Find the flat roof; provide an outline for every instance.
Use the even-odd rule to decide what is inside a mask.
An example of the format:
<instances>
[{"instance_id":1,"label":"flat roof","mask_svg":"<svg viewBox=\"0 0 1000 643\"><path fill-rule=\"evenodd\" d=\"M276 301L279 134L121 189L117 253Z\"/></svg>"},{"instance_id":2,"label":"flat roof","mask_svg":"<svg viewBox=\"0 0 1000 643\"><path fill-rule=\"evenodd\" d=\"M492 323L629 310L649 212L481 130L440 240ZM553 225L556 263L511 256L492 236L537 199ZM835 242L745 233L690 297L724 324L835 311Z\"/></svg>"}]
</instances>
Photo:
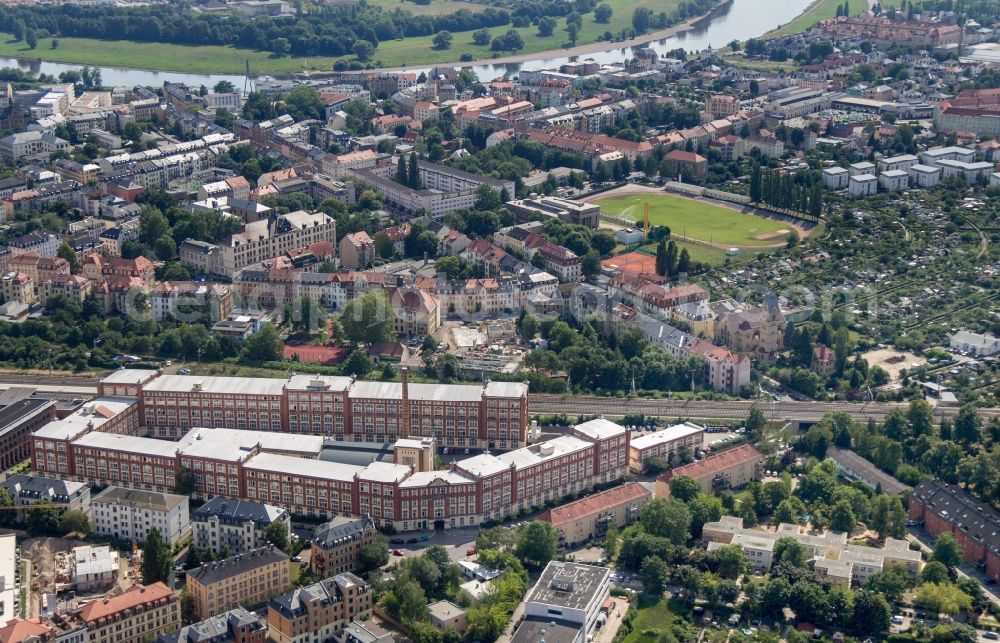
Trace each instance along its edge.
<instances>
[{"instance_id":1,"label":"flat roof","mask_svg":"<svg viewBox=\"0 0 1000 643\"><path fill-rule=\"evenodd\" d=\"M359 479L374 482L386 482L390 483L404 480L412 471L409 466L386 462L375 461L371 463L362 469L358 474Z\"/></svg>"},{"instance_id":2,"label":"flat roof","mask_svg":"<svg viewBox=\"0 0 1000 643\"><path fill-rule=\"evenodd\" d=\"M124 411L137 402L134 398L116 397L101 397L88 402L71 414L62 419L50 422L37 430L33 435L37 437L56 439L68 439L77 435L91 424L93 429L97 429L106 422Z\"/></svg>"},{"instance_id":3,"label":"flat roof","mask_svg":"<svg viewBox=\"0 0 1000 643\"><path fill-rule=\"evenodd\" d=\"M139 507L157 511L169 511L180 505L188 502L188 496L158 492L131 489L115 486L110 486L92 499L92 503L111 503L131 507Z\"/></svg>"},{"instance_id":4,"label":"flat roof","mask_svg":"<svg viewBox=\"0 0 1000 643\"><path fill-rule=\"evenodd\" d=\"M590 603L598 598L598 593L602 585L609 582L611 572L609 568L569 562L551 561L543 571L538 581L525 599L525 603L535 603L579 610L585 609Z\"/></svg>"},{"instance_id":5,"label":"flat roof","mask_svg":"<svg viewBox=\"0 0 1000 643\"><path fill-rule=\"evenodd\" d=\"M287 382L286 388L291 391L307 392L312 391L336 391L341 392L350 389L353 380L349 377L343 376L299 375L293 375Z\"/></svg>"},{"instance_id":6,"label":"flat roof","mask_svg":"<svg viewBox=\"0 0 1000 643\"><path fill-rule=\"evenodd\" d=\"M131 384L133 385L141 383L158 374L157 370L147 369L130 369L127 368L114 371L100 380L102 383L113 384Z\"/></svg>"},{"instance_id":7,"label":"flat roof","mask_svg":"<svg viewBox=\"0 0 1000 643\"><path fill-rule=\"evenodd\" d=\"M496 458L508 466L512 464L518 469L526 468L566 454L576 452L590 447L590 442L571 435L564 435L542 443L501 454Z\"/></svg>"},{"instance_id":8,"label":"flat roof","mask_svg":"<svg viewBox=\"0 0 1000 643\"><path fill-rule=\"evenodd\" d=\"M145 392L193 392L195 385L201 383L200 391L206 393L233 394L251 394L281 396L286 380L282 379L204 376L162 375L142 387Z\"/></svg>"},{"instance_id":9,"label":"flat roof","mask_svg":"<svg viewBox=\"0 0 1000 643\"><path fill-rule=\"evenodd\" d=\"M456 462L456 466L478 477L490 476L510 469L510 464L491 454L481 454Z\"/></svg>"},{"instance_id":10,"label":"flat roof","mask_svg":"<svg viewBox=\"0 0 1000 643\"><path fill-rule=\"evenodd\" d=\"M414 473L401 484L401 488L430 486L434 482L439 480L444 483L449 485L458 484L475 484L475 480L465 476L458 472L449 470L439 470Z\"/></svg>"},{"instance_id":11,"label":"flat roof","mask_svg":"<svg viewBox=\"0 0 1000 643\"><path fill-rule=\"evenodd\" d=\"M362 472L363 467L319 460L315 460L271 453L261 453L252 457L244 464L244 468L281 474L326 479L344 482L353 482L355 474Z\"/></svg>"},{"instance_id":12,"label":"flat roof","mask_svg":"<svg viewBox=\"0 0 1000 643\"><path fill-rule=\"evenodd\" d=\"M78 438L73 444L79 447L115 450L158 457L173 458L181 447L182 443L178 442L142 437L119 434L106 433L98 431L92 431Z\"/></svg>"},{"instance_id":13,"label":"flat roof","mask_svg":"<svg viewBox=\"0 0 1000 643\"><path fill-rule=\"evenodd\" d=\"M190 430L181 440L186 444L181 450L182 455L219 459L240 460L248 452L259 445L263 451L298 454L314 458L318 457L323 448L324 440L323 436L303 435L234 429L197 427Z\"/></svg>"},{"instance_id":14,"label":"flat roof","mask_svg":"<svg viewBox=\"0 0 1000 643\"><path fill-rule=\"evenodd\" d=\"M606 439L623 435L627 430L622 426L603 418L598 418L575 426L575 431L582 434L595 439Z\"/></svg>"},{"instance_id":15,"label":"flat roof","mask_svg":"<svg viewBox=\"0 0 1000 643\"><path fill-rule=\"evenodd\" d=\"M636 438L631 441L631 447L640 450L642 450L688 437L704 431L704 427L699 426L692 423L687 422L683 424L674 425L647 435Z\"/></svg>"}]
</instances>

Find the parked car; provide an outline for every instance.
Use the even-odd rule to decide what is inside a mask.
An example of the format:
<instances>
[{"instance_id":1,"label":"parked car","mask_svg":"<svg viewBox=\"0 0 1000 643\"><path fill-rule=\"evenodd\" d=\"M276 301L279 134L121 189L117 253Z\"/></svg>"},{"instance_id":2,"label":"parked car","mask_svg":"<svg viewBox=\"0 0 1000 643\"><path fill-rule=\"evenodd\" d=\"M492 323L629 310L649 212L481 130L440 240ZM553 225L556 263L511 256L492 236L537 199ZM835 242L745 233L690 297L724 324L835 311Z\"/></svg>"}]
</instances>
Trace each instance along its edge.
<instances>
[{"instance_id":1,"label":"parked car","mask_svg":"<svg viewBox=\"0 0 1000 643\"><path fill-rule=\"evenodd\" d=\"M414 537L411 537L406 540L407 545L408 544L415 544L419 542L418 538Z\"/></svg>"},{"instance_id":2,"label":"parked car","mask_svg":"<svg viewBox=\"0 0 1000 643\"><path fill-rule=\"evenodd\" d=\"M404 551L400 549L397 548L392 550L392 554L401 557L405 555Z\"/></svg>"},{"instance_id":3,"label":"parked car","mask_svg":"<svg viewBox=\"0 0 1000 643\"><path fill-rule=\"evenodd\" d=\"M425 535L423 535L419 537L419 542L425 542L429 541L429 536Z\"/></svg>"},{"instance_id":4,"label":"parked car","mask_svg":"<svg viewBox=\"0 0 1000 643\"><path fill-rule=\"evenodd\" d=\"M471 547L466 550L466 555L468 556L472 556L476 554L476 548L472 547Z\"/></svg>"}]
</instances>

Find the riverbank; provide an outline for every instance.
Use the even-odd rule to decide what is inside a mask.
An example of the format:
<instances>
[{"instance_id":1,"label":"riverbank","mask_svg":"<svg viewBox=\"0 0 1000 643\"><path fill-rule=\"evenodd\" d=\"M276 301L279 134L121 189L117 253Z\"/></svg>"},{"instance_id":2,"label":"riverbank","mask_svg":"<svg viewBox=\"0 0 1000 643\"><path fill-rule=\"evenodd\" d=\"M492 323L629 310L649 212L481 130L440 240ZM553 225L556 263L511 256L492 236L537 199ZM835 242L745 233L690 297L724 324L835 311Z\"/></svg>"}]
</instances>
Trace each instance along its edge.
<instances>
[{"instance_id":1,"label":"riverbank","mask_svg":"<svg viewBox=\"0 0 1000 643\"><path fill-rule=\"evenodd\" d=\"M766 39L782 37L804 32L820 21L836 17L838 7L844 6L842 0L815 0L805 11L789 23L772 30L762 37ZM898 7L899 0L884 0L880 3L876 0L855 0L851 4L852 15L861 11L873 8L875 4L880 4L886 10L892 7Z\"/></svg>"}]
</instances>

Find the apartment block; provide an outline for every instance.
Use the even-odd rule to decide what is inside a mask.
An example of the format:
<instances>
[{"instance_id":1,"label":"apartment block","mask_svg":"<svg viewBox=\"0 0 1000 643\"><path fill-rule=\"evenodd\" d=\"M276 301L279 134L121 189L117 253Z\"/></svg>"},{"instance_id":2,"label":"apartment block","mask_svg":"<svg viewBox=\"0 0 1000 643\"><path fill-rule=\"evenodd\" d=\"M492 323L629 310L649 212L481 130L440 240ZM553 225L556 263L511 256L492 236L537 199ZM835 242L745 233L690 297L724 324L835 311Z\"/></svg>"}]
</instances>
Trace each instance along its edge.
<instances>
[{"instance_id":1,"label":"apartment block","mask_svg":"<svg viewBox=\"0 0 1000 643\"><path fill-rule=\"evenodd\" d=\"M263 547L268 544L263 532L268 526L276 522L283 524L287 533L291 533L291 521L288 512L281 508L262 503L237 500L219 496L210 499L191 513L191 522L193 538L192 545L197 548L210 550L218 555L223 553L236 554Z\"/></svg>"},{"instance_id":2,"label":"apartment block","mask_svg":"<svg viewBox=\"0 0 1000 643\"><path fill-rule=\"evenodd\" d=\"M656 483L656 497L665 497L669 495L669 480L677 476L688 476L698 481L704 493L715 494L727 489L741 488L750 482L762 479L764 458L752 445L744 444L708 454L703 459L675 467L658 477Z\"/></svg>"},{"instance_id":3,"label":"apartment block","mask_svg":"<svg viewBox=\"0 0 1000 643\"><path fill-rule=\"evenodd\" d=\"M370 613L372 606L372 591L370 586L354 574L343 573L305 587L301 587L282 595L271 598L268 604L268 627L270 639L276 643L307 643L330 640L353 621Z\"/></svg>"},{"instance_id":4,"label":"apartment block","mask_svg":"<svg viewBox=\"0 0 1000 643\"><path fill-rule=\"evenodd\" d=\"M190 530L188 497L174 494L137 490L120 487L109 487L91 499L92 528L95 533L125 541L144 542L151 530L156 529L164 540L172 546L186 537Z\"/></svg>"},{"instance_id":5,"label":"apartment block","mask_svg":"<svg viewBox=\"0 0 1000 643\"><path fill-rule=\"evenodd\" d=\"M652 499L652 492L640 483L631 482L589 496L568 504L546 510L538 519L551 523L558 534L560 545L571 546L576 544L603 537L611 525L621 528L637 520L642 507Z\"/></svg>"},{"instance_id":6,"label":"apartment block","mask_svg":"<svg viewBox=\"0 0 1000 643\"><path fill-rule=\"evenodd\" d=\"M325 577L351 571L356 567L358 555L363 547L378 540L379 533L373 520L368 516L355 519L345 516L339 516L317 528L310 543L310 568L316 576Z\"/></svg>"},{"instance_id":7,"label":"apartment block","mask_svg":"<svg viewBox=\"0 0 1000 643\"><path fill-rule=\"evenodd\" d=\"M271 544L218 561L207 563L186 572L186 586L194 600L196 613L201 619L241 606L255 606L263 603L291 585L291 564L289 556Z\"/></svg>"},{"instance_id":8,"label":"apartment block","mask_svg":"<svg viewBox=\"0 0 1000 643\"><path fill-rule=\"evenodd\" d=\"M631 440L629 452L629 469L634 473L641 473L651 458L657 458L664 463L669 462L671 456L679 455L682 450L693 456L696 450L703 447L704 439L704 427L687 422L668 427L647 435L643 435Z\"/></svg>"},{"instance_id":9,"label":"apartment block","mask_svg":"<svg viewBox=\"0 0 1000 643\"><path fill-rule=\"evenodd\" d=\"M92 601L82 608L74 620L78 620L86 627L86 643L117 643L150 639L162 634L176 630L181 625L179 596L161 582L146 586L137 585L121 594Z\"/></svg>"},{"instance_id":10,"label":"apartment block","mask_svg":"<svg viewBox=\"0 0 1000 643\"><path fill-rule=\"evenodd\" d=\"M156 643L267 643L267 625L261 618L239 606L231 610L183 627L176 631L161 635L156 639Z\"/></svg>"}]
</instances>

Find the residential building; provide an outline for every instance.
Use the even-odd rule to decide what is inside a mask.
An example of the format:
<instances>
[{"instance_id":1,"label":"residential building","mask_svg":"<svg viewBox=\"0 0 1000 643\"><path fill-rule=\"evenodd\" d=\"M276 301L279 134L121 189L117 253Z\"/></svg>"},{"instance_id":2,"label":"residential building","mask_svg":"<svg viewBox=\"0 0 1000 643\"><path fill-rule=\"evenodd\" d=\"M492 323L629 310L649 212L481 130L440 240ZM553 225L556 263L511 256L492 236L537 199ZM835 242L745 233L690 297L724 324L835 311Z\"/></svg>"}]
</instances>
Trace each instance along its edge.
<instances>
[{"instance_id":1,"label":"residential building","mask_svg":"<svg viewBox=\"0 0 1000 643\"><path fill-rule=\"evenodd\" d=\"M995 581L1000 580L1000 515L992 506L980 502L958 486L945 483L933 478L924 478L914 489L909 499L908 514L909 518L922 524L924 530L933 537L943 533L950 533L959 544L964 562L982 569L987 577Z\"/></svg>"},{"instance_id":2,"label":"residential building","mask_svg":"<svg viewBox=\"0 0 1000 643\"><path fill-rule=\"evenodd\" d=\"M911 487L901 482L889 474L880 470L870 461L851 450L830 446L826 455L835 462L840 473L847 479L859 481L874 491L880 489L882 493L890 495L902 495L911 491Z\"/></svg>"},{"instance_id":3,"label":"residential building","mask_svg":"<svg viewBox=\"0 0 1000 643\"><path fill-rule=\"evenodd\" d=\"M890 170L882 172L879 176L879 184L882 189L888 191L902 191L907 189L909 176L908 171L904 170Z\"/></svg>"},{"instance_id":4,"label":"residential building","mask_svg":"<svg viewBox=\"0 0 1000 643\"><path fill-rule=\"evenodd\" d=\"M36 130L30 130L11 134L0 139L0 157L5 162L12 165L18 163L27 157L42 154L47 155L55 151L67 150L71 147L70 143L52 134Z\"/></svg>"},{"instance_id":5,"label":"residential building","mask_svg":"<svg viewBox=\"0 0 1000 643\"><path fill-rule=\"evenodd\" d=\"M214 273L229 276L246 267L282 254L291 249L307 246L318 241L336 242L336 223L334 219L322 212L295 211L273 218L246 223L242 232L231 235L218 244L218 256L211 266ZM202 247L200 256L193 267L209 266L207 256L212 254L211 248ZM198 248L191 246L185 254L182 247L181 262L190 261L196 257Z\"/></svg>"},{"instance_id":6,"label":"residential building","mask_svg":"<svg viewBox=\"0 0 1000 643\"><path fill-rule=\"evenodd\" d=\"M151 529L157 529L163 540L172 546L188 535L190 528L188 505L188 497L174 494L137 490L111 486L91 499L92 528L95 533L124 541L144 542Z\"/></svg>"},{"instance_id":7,"label":"residential building","mask_svg":"<svg viewBox=\"0 0 1000 643\"><path fill-rule=\"evenodd\" d=\"M86 643L117 643L149 639L178 629L181 624L179 596L163 583L158 582L147 586L136 585L121 594L91 601L80 610L76 617L87 629Z\"/></svg>"},{"instance_id":8,"label":"residential building","mask_svg":"<svg viewBox=\"0 0 1000 643\"><path fill-rule=\"evenodd\" d=\"M354 574L343 573L305 587L297 588L285 594L271 598L268 604L268 626L270 639L276 643L307 643L330 640L341 630L348 627L354 620L368 615L372 607L372 591L370 586Z\"/></svg>"},{"instance_id":9,"label":"residential building","mask_svg":"<svg viewBox=\"0 0 1000 643\"><path fill-rule=\"evenodd\" d=\"M170 633L161 635L156 639L156 643L267 643L267 627L265 622L257 615L240 606L230 610L184 627Z\"/></svg>"},{"instance_id":10,"label":"residential building","mask_svg":"<svg viewBox=\"0 0 1000 643\"><path fill-rule=\"evenodd\" d=\"M546 510L538 519L551 523L556 530L561 546L571 546L591 540L603 538L610 526L621 528L637 520L642 507L653 498L651 491L639 482L630 482L592 495L570 503Z\"/></svg>"},{"instance_id":11,"label":"residential building","mask_svg":"<svg viewBox=\"0 0 1000 643\"><path fill-rule=\"evenodd\" d=\"M705 384L713 390L727 393L731 395L739 395L743 388L750 385L751 360L748 355L734 352L727 348L721 347L701 339L696 339L686 346L684 350L685 354L697 357L702 360L705 365Z\"/></svg>"},{"instance_id":12,"label":"residential building","mask_svg":"<svg viewBox=\"0 0 1000 643\"><path fill-rule=\"evenodd\" d=\"M661 429L651 434L641 436L631 440L629 452L629 469L634 473L641 473L651 458L656 458L665 463L669 463L672 456L676 455L680 458L680 454L683 450L693 457L695 451L703 447L704 439L704 427L688 422Z\"/></svg>"},{"instance_id":13,"label":"residential building","mask_svg":"<svg viewBox=\"0 0 1000 643\"><path fill-rule=\"evenodd\" d=\"M906 171L915 165L919 164L919 159L916 155L906 154L892 157L881 158L878 163L878 167L881 172L887 172L895 170L899 170Z\"/></svg>"},{"instance_id":14,"label":"residential building","mask_svg":"<svg viewBox=\"0 0 1000 643\"><path fill-rule=\"evenodd\" d=\"M44 502L64 506L64 510L80 511L86 515L90 515L90 487L84 483L63 480L55 478L22 474L15 474L8 477L1 485L10 493L16 507L29 506L39 502ZM18 519L22 521L26 512L18 511Z\"/></svg>"},{"instance_id":15,"label":"residential building","mask_svg":"<svg viewBox=\"0 0 1000 643\"><path fill-rule=\"evenodd\" d=\"M209 550L218 555L223 553L236 554L265 546L268 542L263 532L270 524L277 523L284 525L287 534L291 534L291 523L289 513L281 508L258 502L244 501L217 496L210 499L191 513L192 547Z\"/></svg>"},{"instance_id":16,"label":"residential building","mask_svg":"<svg viewBox=\"0 0 1000 643\"><path fill-rule=\"evenodd\" d=\"M364 231L346 234L339 243L340 264L345 267L353 269L363 269L371 265L376 256L374 240Z\"/></svg>"},{"instance_id":17,"label":"residential building","mask_svg":"<svg viewBox=\"0 0 1000 643\"><path fill-rule=\"evenodd\" d=\"M958 96L942 100L936 107L934 113L934 123L937 130L946 133L971 132L981 136L990 136L994 138L1000 136L1000 93L995 89L972 90L961 91Z\"/></svg>"},{"instance_id":18,"label":"residential building","mask_svg":"<svg viewBox=\"0 0 1000 643\"><path fill-rule=\"evenodd\" d=\"M28 581L19 576L19 570L20 564L15 532L0 534L0 576L4 580L0 587L0 627L6 626L8 622L19 614L21 582Z\"/></svg>"},{"instance_id":19,"label":"residential building","mask_svg":"<svg viewBox=\"0 0 1000 643\"><path fill-rule=\"evenodd\" d=\"M152 288L150 295L150 308L156 321L170 320L189 323L206 319L216 322L227 318L233 308L232 288L225 284L209 284L191 281L184 282L164 281Z\"/></svg>"},{"instance_id":20,"label":"residential building","mask_svg":"<svg viewBox=\"0 0 1000 643\"><path fill-rule=\"evenodd\" d=\"M734 447L707 454L700 460L674 467L658 477L656 481L656 497L665 497L669 495L669 480L677 476L688 476L699 482L704 493L717 494L724 490L739 488L753 481L759 481L763 475L764 457L749 443Z\"/></svg>"},{"instance_id":21,"label":"residential building","mask_svg":"<svg viewBox=\"0 0 1000 643\"><path fill-rule=\"evenodd\" d=\"M355 518L339 516L316 528L310 544L310 569L316 576L325 577L355 570L358 557L362 548L379 540L379 531L370 516Z\"/></svg>"},{"instance_id":22,"label":"residential building","mask_svg":"<svg viewBox=\"0 0 1000 643\"><path fill-rule=\"evenodd\" d=\"M920 551L910 549L907 541L888 538L883 548L861 546L847 543L848 533L827 531L821 533L807 530L799 525L783 523L774 531L743 527L743 518L732 516L723 516L720 520L704 524L702 537L709 551L714 551L725 545L736 544L741 546L757 572L767 572L772 566L775 543L784 538L795 540L804 550L805 559L810 561L815 570L832 582L838 584L863 586L872 575L895 566L902 568L910 578L916 579L923 565Z\"/></svg>"},{"instance_id":23,"label":"residential building","mask_svg":"<svg viewBox=\"0 0 1000 643\"><path fill-rule=\"evenodd\" d=\"M871 174L859 174L850 177L848 187L848 194L852 197L862 197L873 196L877 193L878 183L877 177Z\"/></svg>"},{"instance_id":24,"label":"residential building","mask_svg":"<svg viewBox=\"0 0 1000 643\"><path fill-rule=\"evenodd\" d=\"M289 556L272 545L267 545L217 561L206 563L186 572L186 588L194 600L196 616L203 619L227 610L244 605L259 605L291 585L291 564Z\"/></svg>"},{"instance_id":25,"label":"residential building","mask_svg":"<svg viewBox=\"0 0 1000 643\"><path fill-rule=\"evenodd\" d=\"M697 179L704 179L707 174L707 166L708 162L706 158L696 153L676 149L667 153L663 158L667 163L667 167L671 169L671 175L682 175L686 170L692 176Z\"/></svg>"},{"instance_id":26,"label":"residential building","mask_svg":"<svg viewBox=\"0 0 1000 643\"><path fill-rule=\"evenodd\" d=\"M77 591L90 592L100 589L106 589L117 582L119 567L119 553L108 546L98 546L84 545L73 548L70 558L70 581Z\"/></svg>"},{"instance_id":27,"label":"residential building","mask_svg":"<svg viewBox=\"0 0 1000 643\"><path fill-rule=\"evenodd\" d=\"M391 633L369 619L368 621L353 621L335 634L333 639L334 643L394 643L395 639Z\"/></svg>"},{"instance_id":28,"label":"residential building","mask_svg":"<svg viewBox=\"0 0 1000 643\"><path fill-rule=\"evenodd\" d=\"M541 197L508 201L505 206L518 217L520 221L543 220L556 218L562 221L586 226L597 230L601 211L599 204L573 201L556 197Z\"/></svg>"},{"instance_id":29,"label":"residential building","mask_svg":"<svg viewBox=\"0 0 1000 643\"><path fill-rule=\"evenodd\" d=\"M822 177L824 188L831 190L839 190L847 187L849 182L850 172L848 169L841 167L831 167L823 170Z\"/></svg>"},{"instance_id":30,"label":"residential building","mask_svg":"<svg viewBox=\"0 0 1000 643\"><path fill-rule=\"evenodd\" d=\"M714 341L737 353L749 354L762 361L773 361L777 354L784 349L784 335L787 324L787 319L780 309L776 297L769 295L761 306L733 311L721 314L714 324Z\"/></svg>"},{"instance_id":31,"label":"residential building","mask_svg":"<svg viewBox=\"0 0 1000 643\"><path fill-rule=\"evenodd\" d=\"M872 163L867 161L863 161L849 165L849 173L850 177L865 175L874 175L876 172L876 166Z\"/></svg>"},{"instance_id":32,"label":"residential building","mask_svg":"<svg viewBox=\"0 0 1000 643\"><path fill-rule=\"evenodd\" d=\"M922 188L933 188L939 183L941 175L941 170L937 167L933 167L921 164L914 164L907 171L909 178L909 183L915 187Z\"/></svg>"}]
</instances>

